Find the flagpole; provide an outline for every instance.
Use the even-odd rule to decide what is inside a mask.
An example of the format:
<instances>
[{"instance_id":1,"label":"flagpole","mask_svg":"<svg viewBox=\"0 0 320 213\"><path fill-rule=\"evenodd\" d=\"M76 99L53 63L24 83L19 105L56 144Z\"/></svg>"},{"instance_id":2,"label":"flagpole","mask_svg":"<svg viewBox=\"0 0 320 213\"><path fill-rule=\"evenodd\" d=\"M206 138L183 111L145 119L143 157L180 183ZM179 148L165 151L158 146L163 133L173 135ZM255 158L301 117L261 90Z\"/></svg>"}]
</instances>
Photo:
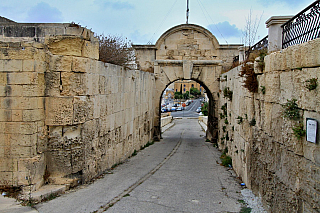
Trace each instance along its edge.
<instances>
[{"instance_id":1,"label":"flagpole","mask_svg":"<svg viewBox=\"0 0 320 213\"><path fill-rule=\"evenodd\" d=\"M188 24L189 14L189 0L187 0L187 5L186 18L186 24Z\"/></svg>"}]
</instances>

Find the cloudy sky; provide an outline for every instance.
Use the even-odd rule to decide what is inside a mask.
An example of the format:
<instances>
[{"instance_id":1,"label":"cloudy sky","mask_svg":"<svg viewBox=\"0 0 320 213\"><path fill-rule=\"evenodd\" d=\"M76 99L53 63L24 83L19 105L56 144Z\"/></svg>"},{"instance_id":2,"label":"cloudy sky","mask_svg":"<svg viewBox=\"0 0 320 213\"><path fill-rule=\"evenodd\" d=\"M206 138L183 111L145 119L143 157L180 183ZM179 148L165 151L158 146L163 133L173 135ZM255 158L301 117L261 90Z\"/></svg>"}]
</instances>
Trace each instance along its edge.
<instances>
[{"instance_id":1,"label":"cloudy sky","mask_svg":"<svg viewBox=\"0 0 320 213\"><path fill-rule=\"evenodd\" d=\"M98 35L102 34L119 35L126 37L134 43L139 44L155 43L158 38L167 30L172 27L186 22L186 0L53 0L1 0L0 5L0 16L8 18L17 22L34 23L67 23L74 22L93 30ZM261 17L257 35L257 41L267 35L267 30L265 26L265 21L272 16L283 15L295 15L315 1L313 0L190 0L190 12L189 23L200 25L210 30L217 38L220 44L226 44L241 43L241 40L246 22L251 11L251 19L258 21Z\"/></svg>"}]
</instances>

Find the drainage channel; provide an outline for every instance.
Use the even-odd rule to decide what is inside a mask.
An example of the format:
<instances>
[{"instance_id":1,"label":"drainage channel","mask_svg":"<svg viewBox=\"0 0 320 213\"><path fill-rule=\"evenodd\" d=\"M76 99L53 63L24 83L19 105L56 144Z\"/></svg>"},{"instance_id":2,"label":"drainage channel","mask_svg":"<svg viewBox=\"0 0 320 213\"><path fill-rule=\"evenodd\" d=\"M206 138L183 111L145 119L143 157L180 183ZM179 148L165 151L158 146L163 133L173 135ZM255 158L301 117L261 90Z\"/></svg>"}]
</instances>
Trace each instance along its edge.
<instances>
[{"instance_id":1,"label":"drainage channel","mask_svg":"<svg viewBox=\"0 0 320 213\"><path fill-rule=\"evenodd\" d=\"M152 170L134 184L129 187L116 197L104 205L102 206L96 211L94 212L101 213L107 210L123 198L123 197L131 192L138 186L144 182L149 178L157 171L174 155L178 149L182 142L182 135L184 134L184 130L181 134L180 139L174 148L163 161L159 164Z\"/></svg>"}]
</instances>

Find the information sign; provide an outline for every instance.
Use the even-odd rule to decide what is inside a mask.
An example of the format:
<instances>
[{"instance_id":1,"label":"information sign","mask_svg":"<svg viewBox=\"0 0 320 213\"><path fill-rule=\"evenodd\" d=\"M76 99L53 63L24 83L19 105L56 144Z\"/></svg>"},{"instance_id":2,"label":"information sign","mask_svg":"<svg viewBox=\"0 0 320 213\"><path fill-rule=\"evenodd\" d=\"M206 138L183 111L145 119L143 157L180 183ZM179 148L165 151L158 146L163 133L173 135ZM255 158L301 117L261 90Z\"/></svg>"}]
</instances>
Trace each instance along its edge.
<instances>
[{"instance_id":1,"label":"information sign","mask_svg":"<svg viewBox=\"0 0 320 213\"><path fill-rule=\"evenodd\" d=\"M307 141L314 143L316 143L317 137L317 121L315 119L307 118L306 125Z\"/></svg>"}]
</instances>

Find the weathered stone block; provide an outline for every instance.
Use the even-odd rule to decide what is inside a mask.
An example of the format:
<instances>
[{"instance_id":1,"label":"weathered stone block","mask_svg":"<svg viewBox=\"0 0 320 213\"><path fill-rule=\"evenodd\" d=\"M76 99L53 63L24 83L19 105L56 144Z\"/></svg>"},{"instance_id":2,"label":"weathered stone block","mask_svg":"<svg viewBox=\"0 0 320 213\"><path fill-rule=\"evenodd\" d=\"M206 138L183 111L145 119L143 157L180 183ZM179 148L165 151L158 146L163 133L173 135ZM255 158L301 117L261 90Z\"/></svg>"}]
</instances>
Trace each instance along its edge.
<instances>
[{"instance_id":1,"label":"weathered stone block","mask_svg":"<svg viewBox=\"0 0 320 213\"><path fill-rule=\"evenodd\" d=\"M306 42L308 43L300 44L299 46L301 50L301 66L304 67L313 67L320 66L320 58L319 54L320 50L320 40L319 38Z\"/></svg>"},{"instance_id":2,"label":"weathered stone block","mask_svg":"<svg viewBox=\"0 0 320 213\"><path fill-rule=\"evenodd\" d=\"M61 95L64 96L77 96L84 95L86 94L87 86L86 77L84 73L65 72L61 72L61 80L62 86Z\"/></svg>"},{"instance_id":3,"label":"weathered stone block","mask_svg":"<svg viewBox=\"0 0 320 213\"><path fill-rule=\"evenodd\" d=\"M266 88L265 101L270 102L274 102L279 103L280 99L280 72L267 72L265 78L265 86Z\"/></svg>"},{"instance_id":4,"label":"weathered stone block","mask_svg":"<svg viewBox=\"0 0 320 213\"><path fill-rule=\"evenodd\" d=\"M34 60L23 60L22 63L22 71L31 72L35 71L35 64Z\"/></svg>"},{"instance_id":5,"label":"weathered stone block","mask_svg":"<svg viewBox=\"0 0 320 213\"><path fill-rule=\"evenodd\" d=\"M72 66L72 71L77 72L88 72L89 74L90 70L90 61L91 63L90 59L86 58L78 57L73 57Z\"/></svg>"},{"instance_id":6,"label":"weathered stone block","mask_svg":"<svg viewBox=\"0 0 320 213\"><path fill-rule=\"evenodd\" d=\"M8 82L7 77L8 73L0 73L0 85L4 85L2 86L7 85Z\"/></svg>"},{"instance_id":7,"label":"weathered stone block","mask_svg":"<svg viewBox=\"0 0 320 213\"><path fill-rule=\"evenodd\" d=\"M4 71L11 72L17 72L22 71L22 60L5 60L3 64L4 68L3 67Z\"/></svg>"},{"instance_id":8,"label":"weathered stone block","mask_svg":"<svg viewBox=\"0 0 320 213\"><path fill-rule=\"evenodd\" d=\"M12 121L12 110L10 110L0 109L0 122Z\"/></svg>"},{"instance_id":9,"label":"weathered stone block","mask_svg":"<svg viewBox=\"0 0 320 213\"><path fill-rule=\"evenodd\" d=\"M50 52L55 55L75 56L77 56L81 57L82 55L82 48L84 44L84 40L79 36L54 36L47 38L45 43L46 43L48 47Z\"/></svg>"},{"instance_id":10,"label":"weathered stone block","mask_svg":"<svg viewBox=\"0 0 320 213\"><path fill-rule=\"evenodd\" d=\"M53 125L51 126L60 125L71 125L73 120L73 97L47 97L49 98L45 98L46 114L46 125Z\"/></svg>"},{"instance_id":11,"label":"weathered stone block","mask_svg":"<svg viewBox=\"0 0 320 213\"><path fill-rule=\"evenodd\" d=\"M73 123L76 124L83 123L87 120L88 112L88 101L86 97L87 96L76 96L78 97L74 97L74 107L73 105L74 111L74 116Z\"/></svg>"},{"instance_id":12,"label":"weathered stone block","mask_svg":"<svg viewBox=\"0 0 320 213\"><path fill-rule=\"evenodd\" d=\"M61 73L59 72L45 72L45 95L48 96L60 96L60 89L64 89L59 87L63 86L59 83L61 83Z\"/></svg>"},{"instance_id":13,"label":"weathered stone block","mask_svg":"<svg viewBox=\"0 0 320 213\"><path fill-rule=\"evenodd\" d=\"M42 97L0 97L0 107L3 109L26 109L42 109L44 108L44 104L43 99Z\"/></svg>"},{"instance_id":14,"label":"weathered stone block","mask_svg":"<svg viewBox=\"0 0 320 213\"><path fill-rule=\"evenodd\" d=\"M97 41L86 41L85 40L83 49L82 54L83 55L81 56L86 57L98 60L99 58L99 42Z\"/></svg>"},{"instance_id":15,"label":"weathered stone block","mask_svg":"<svg viewBox=\"0 0 320 213\"><path fill-rule=\"evenodd\" d=\"M70 72L72 68L71 69L72 65L73 58L74 57L70 56L52 55L50 59L49 69L52 71L59 71L66 72Z\"/></svg>"},{"instance_id":16,"label":"weathered stone block","mask_svg":"<svg viewBox=\"0 0 320 213\"><path fill-rule=\"evenodd\" d=\"M11 113L11 120L15 122L16 121L24 121L23 118L23 110L12 110Z\"/></svg>"},{"instance_id":17,"label":"weathered stone block","mask_svg":"<svg viewBox=\"0 0 320 213\"><path fill-rule=\"evenodd\" d=\"M287 100L292 100L290 99L294 98L294 93L295 85L293 81L292 72L281 72L280 75L280 103L283 104L287 102Z\"/></svg>"},{"instance_id":18,"label":"weathered stone block","mask_svg":"<svg viewBox=\"0 0 320 213\"><path fill-rule=\"evenodd\" d=\"M37 80L38 74L34 72L23 72L19 73L8 73L7 79L9 84L14 84L18 85L27 84L36 84L37 82Z\"/></svg>"},{"instance_id":19,"label":"weathered stone block","mask_svg":"<svg viewBox=\"0 0 320 213\"><path fill-rule=\"evenodd\" d=\"M37 121L44 120L45 119L44 110L42 109L35 109L33 110L23 110L22 113L22 117L23 121L27 121L28 122L33 121Z\"/></svg>"},{"instance_id":20,"label":"weathered stone block","mask_svg":"<svg viewBox=\"0 0 320 213\"><path fill-rule=\"evenodd\" d=\"M303 67L301 65L301 47L299 45L296 45L292 46L292 63L291 67L294 68L299 68Z\"/></svg>"}]
</instances>

